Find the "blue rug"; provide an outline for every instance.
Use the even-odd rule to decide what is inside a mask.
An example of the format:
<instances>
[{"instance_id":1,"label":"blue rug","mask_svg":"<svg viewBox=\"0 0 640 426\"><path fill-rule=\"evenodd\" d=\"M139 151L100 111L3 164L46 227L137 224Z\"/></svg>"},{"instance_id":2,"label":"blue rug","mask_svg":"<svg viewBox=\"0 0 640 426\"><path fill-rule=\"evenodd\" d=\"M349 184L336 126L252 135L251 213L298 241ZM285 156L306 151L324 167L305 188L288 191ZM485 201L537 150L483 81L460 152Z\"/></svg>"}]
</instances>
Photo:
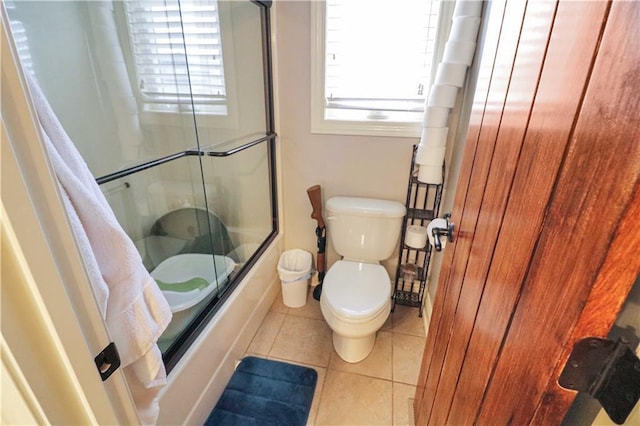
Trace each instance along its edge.
<instances>
[{"instance_id":1,"label":"blue rug","mask_svg":"<svg viewBox=\"0 0 640 426\"><path fill-rule=\"evenodd\" d=\"M277 425L305 426L313 398L318 373L313 369L281 362L252 357L245 357L236 369L218 402L206 421L204 426Z\"/></svg>"}]
</instances>

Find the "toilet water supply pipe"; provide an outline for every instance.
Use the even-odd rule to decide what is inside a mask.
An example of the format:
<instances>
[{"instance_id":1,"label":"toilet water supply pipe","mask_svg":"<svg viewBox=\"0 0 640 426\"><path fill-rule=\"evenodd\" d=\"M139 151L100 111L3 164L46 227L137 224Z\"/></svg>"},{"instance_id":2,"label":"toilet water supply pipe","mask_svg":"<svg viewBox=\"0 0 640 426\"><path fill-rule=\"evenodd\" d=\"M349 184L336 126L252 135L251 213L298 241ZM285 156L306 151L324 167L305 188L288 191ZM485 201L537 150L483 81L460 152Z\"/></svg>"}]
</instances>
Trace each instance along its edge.
<instances>
[{"instance_id":1,"label":"toilet water supply pipe","mask_svg":"<svg viewBox=\"0 0 640 426\"><path fill-rule=\"evenodd\" d=\"M424 183L443 184L443 167L445 156L448 133L448 120L450 109L454 108L457 100L458 89L463 87L465 81L467 68L471 65L475 51L478 31L480 24L483 2L478 0L457 0L453 14L451 29L444 50L442 60L438 65L435 79L426 101L422 125L422 131L415 162L419 165L418 180Z\"/></svg>"},{"instance_id":2,"label":"toilet water supply pipe","mask_svg":"<svg viewBox=\"0 0 640 426\"><path fill-rule=\"evenodd\" d=\"M316 268L318 272L318 285L314 288L313 295L314 299L319 301L320 299L322 288L322 284L326 269L325 251L326 241L326 229L324 221L322 217L322 208L321 189L320 185L315 185L307 189L307 193L312 206L311 218L317 220L317 226L315 232L317 240Z\"/></svg>"}]
</instances>

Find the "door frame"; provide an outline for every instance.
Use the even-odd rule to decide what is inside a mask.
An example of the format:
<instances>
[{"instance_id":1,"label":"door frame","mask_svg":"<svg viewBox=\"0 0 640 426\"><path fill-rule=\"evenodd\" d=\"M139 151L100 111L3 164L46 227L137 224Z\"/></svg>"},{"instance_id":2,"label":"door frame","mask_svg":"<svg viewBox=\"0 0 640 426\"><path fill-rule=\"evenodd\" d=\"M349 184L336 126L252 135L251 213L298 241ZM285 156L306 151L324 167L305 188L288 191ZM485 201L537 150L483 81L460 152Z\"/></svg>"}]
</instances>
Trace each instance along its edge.
<instances>
[{"instance_id":1,"label":"door frame","mask_svg":"<svg viewBox=\"0 0 640 426\"><path fill-rule=\"evenodd\" d=\"M123 373L118 369L107 381L102 382L93 360L111 341L91 289L91 285L71 230L56 181L45 152L35 113L19 60L9 30L9 21L4 5L0 5L1 23L2 138L1 145L2 173L3 241L14 255L15 262L5 270L3 256L3 275L18 277L10 282L3 282L3 303L21 307L14 312L19 318L3 319L2 334L17 363L16 369L30 385L46 416L52 423L77 423L108 424L134 424L139 422ZM47 332L38 335L38 330ZM52 388L58 391L45 392Z\"/></svg>"}]
</instances>

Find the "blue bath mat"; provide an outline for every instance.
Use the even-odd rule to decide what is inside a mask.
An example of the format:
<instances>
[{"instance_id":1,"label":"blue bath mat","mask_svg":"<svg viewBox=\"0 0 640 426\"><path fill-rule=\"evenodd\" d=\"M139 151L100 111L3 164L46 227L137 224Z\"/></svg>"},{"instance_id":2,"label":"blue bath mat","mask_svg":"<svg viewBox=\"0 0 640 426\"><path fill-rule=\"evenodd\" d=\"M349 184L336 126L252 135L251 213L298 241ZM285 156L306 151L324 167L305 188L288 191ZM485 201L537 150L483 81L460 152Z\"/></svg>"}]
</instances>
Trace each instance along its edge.
<instances>
[{"instance_id":1,"label":"blue bath mat","mask_svg":"<svg viewBox=\"0 0 640 426\"><path fill-rule=\"evenodd\" d=\"M205 426L265 425L292 426L302 426L306 425L314 393L318 373L313 369L281 362L252 357L245 357L236 369L223 393L214 409L205 422Z\"/></svg>"}]
</instances>

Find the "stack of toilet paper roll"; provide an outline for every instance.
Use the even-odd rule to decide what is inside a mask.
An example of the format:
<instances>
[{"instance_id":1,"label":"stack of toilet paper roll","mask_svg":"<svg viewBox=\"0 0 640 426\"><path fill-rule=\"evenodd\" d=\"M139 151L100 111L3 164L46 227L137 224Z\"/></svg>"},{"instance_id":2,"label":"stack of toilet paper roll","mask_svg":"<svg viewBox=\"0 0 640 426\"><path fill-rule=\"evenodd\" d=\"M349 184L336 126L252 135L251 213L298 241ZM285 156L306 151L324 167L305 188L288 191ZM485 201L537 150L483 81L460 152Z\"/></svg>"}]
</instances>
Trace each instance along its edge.
<instances>
[{"instance_id":1,"label":"stack of toilet paper roll","mask_svg":"<svg viewBox=\"0 0 640 426\"><path fill-rule=\"evenodd\" d=\"M427 233L427 228L419 225L408 225L405 234L405 244L410 247L418 249L421 249L425 247L428 238Z\"/></svg>"},{"instance_id":2,"label":"stack of toilet paper roll","mask_svg":"<svg viewBox=\"0 0 640 426\"><path fill-rule=\"evenodd\" d=\"M450 109L455 106L459 89L464 85L467 68L471 65L475 51L482 7L482 1L472 0L458 0L456 4L453 15L451 30L443 54L442 62L438 64L435 80L426 102L422 126L423 128L415 162L419 165L418 180L424 183L441 184L443 180L443 165L445 156L448 133L448 118Z\"/></svg>"}]
</instances>

